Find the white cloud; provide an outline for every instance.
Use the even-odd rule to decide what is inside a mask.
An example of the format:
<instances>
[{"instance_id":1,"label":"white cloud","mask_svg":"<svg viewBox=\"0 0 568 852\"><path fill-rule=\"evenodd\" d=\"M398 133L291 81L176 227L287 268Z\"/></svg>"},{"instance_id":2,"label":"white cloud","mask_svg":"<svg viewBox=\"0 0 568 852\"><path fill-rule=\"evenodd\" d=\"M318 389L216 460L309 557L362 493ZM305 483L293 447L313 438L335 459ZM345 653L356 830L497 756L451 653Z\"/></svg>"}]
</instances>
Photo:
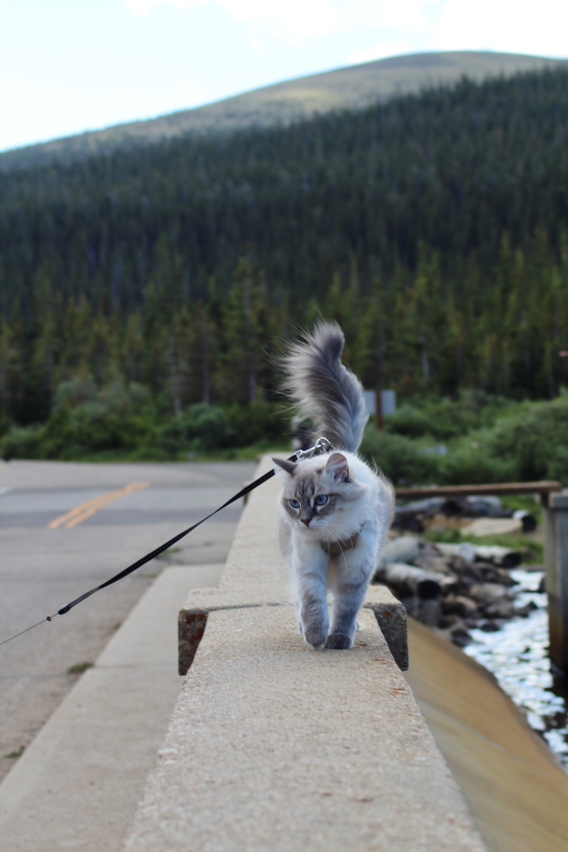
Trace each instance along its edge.
<instances>
[{"instance_id":1,"label":"white cloud","mask_svg":"<svg viewBox=\"0 0 568 852\"><path fill-rule=\"evenodd\" d=\"M346 7L346 2L335 0L289 0L285 3L268 3L263 0L124 0L131 12L137 15L146 14L151 8L161 5L172 5L181 9L193 8L208 3L213 3L221 8L231 18L278 39L295 42L310 38L316 38L334 32L341 32L344 15L339 14L337 7Z\"/></svg>"},{"instance_id":2,"label":"white cloud","mask_svg":"<svg viewBox=\"0 0 568 852\"><path fill-rule=\"evenodd\" d=\"M355 64L362 63L406 53L411 50L410 44L405 41L399 41L393 40L379 43L376 47L367 49L365 48L359 48L352 51L347 58L349 62Z\"/></svg>"},{"instance_id":3,"label":"white cloud","mask_svg":"<svg viewBox=\"0 0 568 852\"><path fill-rule=\"evenodd\" d=\"M503 0L447 0L435 30L432 49L491 49L499 51L555 56L566 56L568 52L566 33L568 29L568 5L565 0L539 0L538 4L524 0L514 3Z\"/></svg>"},{"instance_id":4,"label":"white cloud","mask_svg":"<svg viewBox=\"0 0 568 852\"><path fill-rule=\"evenodd\" d=\"M261 0L123 0L135 15L144 15L154 7L168 5L184 10L210 4L223 11L228 18L245 24L250 36L255 36L261 40L271 38L296 46L325 37L360 33L363 42L375 42L375 47L362 47L351 51L349 62L361 62L397 53L421 50L493 49L513 52L563 56L567 54L568 4L565 0L539 0L538 4L526 0L401 0L397 3L390 0L288 0L284 2Z\"/></svg>"},{"instance_id":5,"label":"white cloud","mask_svg":"<svg viewBox=\"0 0 568 852\"><path fill-rule=\"evenodd\" d=\"M174 87L176 92L188 98L189 102L194 103L204 100L206 97L206 93L202 86L187 78L179 78L176 82Z\"/></svg>"},{"instance_id":6,"label":"white cloud","mask_svg":"<svg viewBox=\"0 0 568 852\"><path fill-rule=\"evenodd\" d=\"M350 32L359 29L364 31L388 28L412 29L422 32L428 28L429 22L428 10L441 0L405 0L396 4L389 0L288 0L284 2L267 2L263 0L123 0L134 14L143 15L152 8L161 5L172 5L181 9L192 8L209 3L217 4L231 19L245 23L249 27L286 42L297 43L329 35Z\"/></svg>"},{"instance_id":7,"label":"white cloud","mask_svg":"<svg viewBox=\"0 0 568 852\"><path fill-rule=\"evenodd\" d=\"M179 8L185 8L198 7L210 1L208 0L124 0L130 11L137 15L144 15L152 8L159 5L166 4L173 5Z\"/></svg>"}]
</instances>

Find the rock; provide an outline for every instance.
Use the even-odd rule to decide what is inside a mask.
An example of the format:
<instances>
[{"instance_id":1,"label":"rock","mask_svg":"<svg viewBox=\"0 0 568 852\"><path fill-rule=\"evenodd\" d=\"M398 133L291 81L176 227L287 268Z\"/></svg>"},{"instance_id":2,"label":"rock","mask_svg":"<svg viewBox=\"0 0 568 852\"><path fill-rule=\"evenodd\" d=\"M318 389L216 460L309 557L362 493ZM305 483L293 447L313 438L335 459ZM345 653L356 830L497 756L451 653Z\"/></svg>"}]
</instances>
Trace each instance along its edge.
<instances>
[{"instance_id":1,"label":"rock","mask_svg":"<svg viewBox=\"0 0 568 852\"><path fill-rule=\"evenodd\" d=\"M477 558L489 561L504 568L516 568L521 562L521 554L517 551L509 548L497 546L476 546L475 549Z\"/></svg>"},{"instance_id":2,"label":"rock","mask_svg":"<svg viewBox=\"0 0 568 852\"><path fill-rule=\"evenodd\" d=\"M491 563L482 563L476 562L475 568L481 572L484 582L493 583L497 583L509 587L510 587L519 583L504 569L497 567Z\"/></svg>"},{"instance_id":3,"label":"rock","mask_svg":"<svg viewBox=\"0 0 568 852\"><path fill-rule=\"evenodd\" d=\"M411 502L403 506L396 506L393 521L393 526L399 529L420 532L424 531L422 519L434 515L445 502L444 498L433 497Z\"/></svg>"},{"instance_id":4,"label":"rock","mask_svg":"<svg viewBox=\"0 0 568 852\"><path fill-rule=\"evenodd\" d=\"M441 629L445 629L453 627L457 624L461 624L463 623L460 617L456 614L443 614L440 619L438 625Z\"/></svg>"},{"instance_id":5,"label":"rock","mask_svg":"<svg viewBox=\"0 0 568 852\"><path fill-rule=\"evenodd\" d=\"M524 534L535 530L537 526L537 519L535 515L530 512L526 510L516 510L513 514L513 518L521 521Z\"/></svg>"},{"instance_id":6,"label":"rock","mask_svg":"<svg viewBox=\"0 0 568 852\"><path fill-rule=\"evenodd\" d=\"M398 593L404 595L412 594L423 600L439 598L441 589L442 576L429 573L420 568L400 562L388 563L378 568L373 578L374 582L384 582Z\"/></svg>"},{"instance_id":7,"label":"rock","mask_svg":"<svg viewBox=\"0 0 568 852\"><path fill-rule=\"evenodd\" d=\"M476 627L488 632L499 630L506 621L514 617L526 617L536 606L531 602L516 609L514 591L510 588L518 583L502 565L512 556L513 563L520 557L518 551L497 547L478 547L467 542L461 545L449 545L424 541L411 536L401 536L387 545L383 554L383 565L378 569L374 579L387 584L402 601L408 613L430 627L436 628L459 647L463 647L473 640L468 630ZM402 554L414 563L390 561ZM476 561L470 561L466 556L472 556ZM536 570L542 570L542 566L534 566ZM543 591L544 583L538 588Z\"/></svg>"},{"instance_id":8,"label":"rock","mask_svg":"<svg viewBox=\"0 0 568 852\"><path fill-rule=\"evenodd\" d=\"M430 572L449 575L450 571L450 558L442 554L436 544L429 542L425 542L425 546L412 561L414 565Z\"/></svg>"},{"instance_id":9,"label":"rock","mask_svg":"<svg viewBox=\"0 0 568 852\"><path fill-rule=\"evenodd\" d=\"M436 599L429 599L421 602L417 613L417 618L424 624L430 627L437 627L441 617L442 610L440 600Z\"/></svg>"},{"instance_id":10,"label":"rock","mask_svg":"<svg viewBox=\"0 0 568 852\"><path fill-rule=\"evenodd\" d=\"M500 498L496 496L484 495L470 496L465 498L464 514L476 517L495 517L502 516L503 512L503 507Z\"/></svg>"},{"instance_id":11,"label":"rock","mask_svg":"<svg viewBox=\"0 0 568 852\"><path fill-rule=\"evenodd\" d=\"M499 584L487 583L483 583L471 586L469 593L472 598L480 603L487 604L495 603L498 601L507 599L509 596L508 590L503 586Z\"/></svg>"},{"instance_id":12,"label":"rock","mask_svg":"<svg viewBox=\"0 0 568 852\"><path fill-rule=\"evenodd\" d=\"M416 618L418 612L420 601L414 596L400 596L399 599L408 614Z\"/></svg>"},{"instance_id":13,"label":"rock","mask_svg":"<svg viewBox=\"0 0 568 852\"><path fill-rule=\"evenodd\" d=\"M424 533L424 524L418 515L412 514L400 514L395 510L394 517L391 526L394 529L404 531L412 532L420 534Z\"/></svg>"},{"instance_id":14,"label":"rock","mask_svg":"<svg viewBox=\"0 0 568 852\"><path fill-rule=\"evenodd\" d=\"M523 570L524 570L530 573L537 572L544 572L545 570L543 565L536 564L532 564L523 564Z\"/></svg>"},{"instance_id":15,"label":"rock","mask_svg":"<svg viewBox=\"0 0 568 852\"><path fill-rule=\"evenodd\" d=\"M442 610L444 614L455 614L463 618L471 617L477 613L477 606L469 597L450 595L444 599L442 605Z\"/></svg>"},{"instance_id":16,"label":"rock","mask_svg":"<svg viewBox=\"0 0 568 852\"><path fill-rule=\"evenodd\" d=\"M476 549L474 545L469 542L463 542L460 544L437 543L436 545L441 553L450 557L459 556L469 563L474 562L476 558Z\"/></svg>"},{"instance_id":17,"label":"rock","mask_svg":"<svg viewBox=\"0 0 568 852\"><path fill-rule=\"evenodd\" d=\"M521 555L518 551L508 548L496 546L482 546L474 545L470 542L463 542L460 544L455 544L437 543L437 546L442 553L451 556L460 556L469 562L473 562L477 559L490 562L505 568L513 568L518 566L521 561Z\"/></svg>"},{"instance_id":18,"label":"rock","mask_svg":"<svg viewBox=\"0 0 568 852\"><path fill-rule=\"evenodd\" d=\"M455 556L450 561L450 567L453 574L457 579L459 586L459 593L469 595L469 589L472 585L483 584L484 580L483 574L477 568L474 564L468 562L460 557Z\"/></svg>"},{"instance_id":19,"label":"rock","mask_svg":"<svg viewBox=\"0 0 568 852\"><path fill-rule=\"evenodd\" d=\"M450 563L440 555L436 557L419 555L413 562L413 564L431 573L439 574L442 576L450 576L452 572Z\"/></svg>"},{"instance_id":20,"label":"rock","mask_svg":"<svg viewBox=\"0 0 568 852\"><path fill-rule=\"evenodd\" d=\"M516 613L513 601L504 599L495 603L487 604L484 608L484 614L489 618L511 619Z\"/></svg>"},{"instance_id":21,"label":"rock","mask_svg":"<svg viewBox=\"0 0 568 852\"><path fill-rule=\"evenodd\" d=\"M473 639L467 630L463 627L457 625L449 629L449 634L452 642L459 647L464 647L473 641Z\"/></svg>"},{"instance_id":22,"label":"rock","mask_svg":"<svg viewBox=\"0 0 568 852\"><path fill-rule=\"evenodd\" d=\"M501 625L497 622L491 619L481 621L478 625L478 629L487 632L495 632L501 629Z\"/></svg>"},{"instance_id":23,"label":"rock","mask_svg":"<svg viewBox=\"0 0 568 852\"><path fill-rule=\"evenodd\" d=\"M479 518L461 528L462 535L480 537L492 535L517 534L523 532L523 524L520 518Z\"/></svg>"},{"instance_id":24,"label":"rock","mask_svg":"<svg viewBox=\"0 0 568 852\"><path fill-rule=\"evenodd\" d=\"M426 548L426 541L413 536L402 536L389 542L384 546L379 558L379 567L383 567L388 564L397 563L412 563L417 556Z\"/></svg>"},{"instance_id":25,"label":"rock","mask_svg":"<svg viewBox=\"0 0 568 852\"><path fill-rule=\"evenodd\" d=\"M538 608L533 601L530 601L521 607L514 609L514 615L521 617L526 617L533 611Z\"/></svg>"}]
</instances>

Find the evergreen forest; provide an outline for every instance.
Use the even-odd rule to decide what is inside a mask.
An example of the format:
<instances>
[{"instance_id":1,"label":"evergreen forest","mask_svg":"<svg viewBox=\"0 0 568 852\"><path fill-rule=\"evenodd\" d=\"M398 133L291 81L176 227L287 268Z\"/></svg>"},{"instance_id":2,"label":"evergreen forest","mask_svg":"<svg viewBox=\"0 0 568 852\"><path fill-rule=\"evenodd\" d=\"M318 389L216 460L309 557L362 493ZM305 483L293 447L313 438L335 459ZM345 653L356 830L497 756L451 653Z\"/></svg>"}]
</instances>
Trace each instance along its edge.
<instances>
[{"instance_id":1,"label":"evergreen forest","mask_svg":"<svg viewBox=\"0 0 568 852\"><path fill-rule=\"evenodd\" d=\"M259 430L275 440L286 434L285 419L273 417L278 382L272 357L289 338L321 316L338 319L347 336L346 360L368 388L395 388L400 399L459 400L469 393L515 402L554 399L568 382L568 361L557 354L568 345L568 71L559 68L476 84L463 78L456 86L401 97L357 111L327 114L289 126L175 140L72 162L0 173L0 437L37 455L37 429L50 427L54 443L42 454L61 458L76 438L62 437L73 420L74 435L105 421L96 450L158 441L166 454L178 446L205 446L219 432L218 446L258 439Z\"/></svg>"}]
</instances>

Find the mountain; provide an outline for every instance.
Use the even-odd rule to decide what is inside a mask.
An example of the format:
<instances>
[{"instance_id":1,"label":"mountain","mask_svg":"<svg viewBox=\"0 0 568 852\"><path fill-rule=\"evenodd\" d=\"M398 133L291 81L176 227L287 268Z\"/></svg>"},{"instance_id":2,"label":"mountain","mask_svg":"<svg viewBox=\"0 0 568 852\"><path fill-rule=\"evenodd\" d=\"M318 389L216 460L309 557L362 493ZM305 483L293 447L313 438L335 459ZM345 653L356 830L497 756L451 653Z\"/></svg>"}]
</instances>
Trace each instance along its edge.
<instances>
[{"instance_id":1,"label":"mountain","mask_svg":"<svg viewBox=\"0 0 568 852\"><path fill-rule=\"evenodd\" d=\"M65 163L73 159L190 134L225 133L249 127L264 127L288 124L299 119L336 110L363 108L372 103L383 102L396 95L418 92L427 88L454 83L463 76L477 82L501 75L508 77L520 72L567 65L567 61L526 55L488 52L456 51L404 55L347 67L276 84L258 89L201 107L181 111L153 119L128 123L0 153L0 170L36 166L55 160Z\"/></svg>"},{"instance_id":2,"label":"mountain","mask_svg":"<svg viewBox=\"0 0 568 852\"><path fill-rule=\"evenodd\" d=\"M403 95L356 110L332 111L283 126L250 127L233 134L186 135L59 164L0 172L0 428L44 420L66 399L89 401L90 408L74 415L72 434L54 419L52 435L72 446L80 434L98 435L101 405L129 406L116 382L132 383L138 407L151 397L176 412L194 401L247 402L277 385L267 354L277 342L321 315L339 321L346 334L346 359L368 388L380 383L407 397L416 392L445 395L472 388L516 398L553 396L568 383L568 365L557 354L568 342L568 68L564 66L474 82L465 78L450 86ZM531 460L535 445L519 420L518 447ZM417 425L409 418L408 435Z\"/></svg>"}]
</instances>

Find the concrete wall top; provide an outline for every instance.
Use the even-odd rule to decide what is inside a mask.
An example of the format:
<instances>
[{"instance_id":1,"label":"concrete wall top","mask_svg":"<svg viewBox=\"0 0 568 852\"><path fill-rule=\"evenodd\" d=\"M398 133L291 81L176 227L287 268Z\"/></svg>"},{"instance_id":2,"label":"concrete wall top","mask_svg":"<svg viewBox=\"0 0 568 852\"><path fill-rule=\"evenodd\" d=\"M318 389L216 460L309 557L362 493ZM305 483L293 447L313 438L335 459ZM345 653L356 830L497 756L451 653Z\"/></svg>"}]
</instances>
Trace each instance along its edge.
<instances>
[{"instance_id":1,"label":"concrete wall top","mask_svg":"<svg viewBox=\"0 0 568 852\"><path fill-rule=\"evenodd\" d=\"M181 692L170 727L125 849L159 852L246 850L353 852L377 850L396 852L482 852L486 849L459 790L370 610L363 610L354 648L348 651L312 651L298 634L293 606L254 607L209 611L206 630ZM277 485L274 479L253 493L243 515L220 588L221 596L239 587L266 593L266 600L288 598L285 570L278 555L275 528Z\"/></svg>"}]
</instances>

